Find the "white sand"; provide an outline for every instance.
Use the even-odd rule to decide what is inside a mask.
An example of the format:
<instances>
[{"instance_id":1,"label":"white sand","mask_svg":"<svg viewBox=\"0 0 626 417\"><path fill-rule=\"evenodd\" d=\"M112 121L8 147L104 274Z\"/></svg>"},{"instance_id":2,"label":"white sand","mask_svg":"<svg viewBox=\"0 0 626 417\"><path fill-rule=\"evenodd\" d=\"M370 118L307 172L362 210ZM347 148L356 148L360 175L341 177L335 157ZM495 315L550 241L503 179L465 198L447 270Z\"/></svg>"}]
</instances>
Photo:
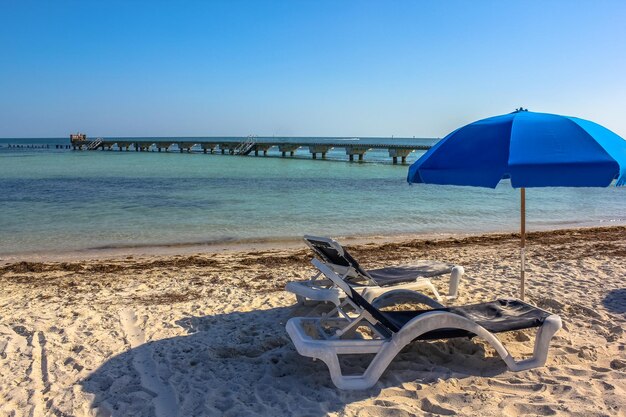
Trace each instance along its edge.
<instances>
[{"instance_id":1,"label":"white sand","mask_svg":"<svg viewBox=\"0 0 626 417\"><path fill-rule=\"evenodd\" d=\"M626 227L536 234L529 240L528 300L561 315L565 327L554 337L547 367L518 373L509 372L493 350L478 340L461 339L413 344L402 352L374 388L365 392L345 392L334 388L324 364L298 355L283 328L289 316L311 312L293 308L294 298L280 289L287 280L304 279L311 271L305 249L268 250L261 252L215 253L193 256L166 256L40 264L15 264L0 270L0 416L258 416L372 416L457 415L487 416L542 415L626 416ZM355 253L369 268L423 258L440 259L464 265L467 274L457 305L517 294L517 240L507 235L432 243L412 242L360 246ZM532 333L520 332L502 337L507 347L515 356L531 353ZM354 369L364 364L360 359L350 359L347 364Z\"/></svg>"}]
</instances>

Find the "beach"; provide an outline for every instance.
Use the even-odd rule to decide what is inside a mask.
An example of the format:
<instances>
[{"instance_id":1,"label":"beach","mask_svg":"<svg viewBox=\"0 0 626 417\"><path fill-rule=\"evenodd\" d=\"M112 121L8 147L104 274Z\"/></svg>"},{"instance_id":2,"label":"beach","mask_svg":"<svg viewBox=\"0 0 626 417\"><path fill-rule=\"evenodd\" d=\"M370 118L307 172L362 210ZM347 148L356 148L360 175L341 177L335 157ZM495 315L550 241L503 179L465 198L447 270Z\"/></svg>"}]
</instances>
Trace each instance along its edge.
<instances>
[{"instance_id":1,"label":"beach","mask_svg":"<svg viewBox=\"0 0 626 417\"><path fill-rule=\"evenodd\" d=\"M0 417L284 417L537 416L626 417L626 53L626 2L484 2L240 1L150 2L146 1L52 2L38 0L0 4L2 51L0 114Z\"/></svg>"},{"instance_id":2,"label":"beach","mask_svg":"<svg viewBox=\"0 0 626 417\"><path fill-rule=\"evenodd\" d=\"M282 416L543 415L626 416L626 285L626 226L533 232L527 237L527 301L561 316L564 326L553 339L546 367L511 373L491 347L479 340L460 339L413 343L396 358L373 389L365 391L340 391L332 384L325 364L299 356L284 329L289 317L320 314L326 306L295 306L295 297L282 289L287 281L307 279L313 272L310 251L302 245L176 254L92 255L28 262L28 257L0 263L0 416L238 416L255 415ZM422 237L349 243L352 253L368 268L410 263L420 259L434 259L464 266L465 271L456 305L517 296L519 287L519 236L513 233L435 238ZM517 357L530 354L534 335L528 330L500 336L508 350ZM447 278L433 280L442 293L447 291ZM361 363L352 358L352 367Z\"/></svg>"}]
</instances>

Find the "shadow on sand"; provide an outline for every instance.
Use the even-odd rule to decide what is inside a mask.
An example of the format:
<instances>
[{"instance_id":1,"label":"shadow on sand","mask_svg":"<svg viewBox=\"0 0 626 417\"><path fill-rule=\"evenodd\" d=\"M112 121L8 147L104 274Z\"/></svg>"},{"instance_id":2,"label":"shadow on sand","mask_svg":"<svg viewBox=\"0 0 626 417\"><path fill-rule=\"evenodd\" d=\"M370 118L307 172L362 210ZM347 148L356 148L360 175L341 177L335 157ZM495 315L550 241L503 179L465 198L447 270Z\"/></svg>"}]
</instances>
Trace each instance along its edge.
<instances>
[{"instance_id":1,"label":"shadow on sand","mask_svg":"<svg viewBox=\"0 0 626 417\"><path fill-rule=\"evenodd\" d=\"M97 415L118 417L127 416L248 416L256 415L279 416L283 415L324 416L333 411L340 411L348 404L377 394L382 388L414 381L424 383L452 377L463 378L469 375L496 375L506 370L504 363L497 357L486 357L482 346L467 339L456 339L445 342L414 343L401 352L374 388L360 392L341 391L335 388L324 363L299 356L283 328L289 317L303 314L302 307L292 307L200 317L188 317L175 323L186 331L187 335L149 342L111 358L81 382L84 392L93 394L93 406L98 408ZM343 364L348 370L364 369L368 362L362 358L348 357Z\"/></svg>"},{"instance_id":2,"label":"shadow on sand","mask_svg":"<svg viewBox=\"0 0 626 417\"><path fill-rule=\"evenodd\" d=\"M622 314L626 314L626 288L621 288L619 289L611 290L602 301L603 306L608 310L614 313Z\"/></svg>"}]
</instances>

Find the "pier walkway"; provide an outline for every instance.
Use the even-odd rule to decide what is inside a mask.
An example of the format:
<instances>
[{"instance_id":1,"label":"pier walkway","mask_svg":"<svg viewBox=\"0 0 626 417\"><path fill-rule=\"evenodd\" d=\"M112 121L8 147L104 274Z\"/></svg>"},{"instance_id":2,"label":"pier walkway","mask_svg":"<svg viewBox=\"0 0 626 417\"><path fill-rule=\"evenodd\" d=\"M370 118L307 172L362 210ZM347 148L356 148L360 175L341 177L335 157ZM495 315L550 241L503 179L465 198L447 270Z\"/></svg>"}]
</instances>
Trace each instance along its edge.
<instances>
[{"instance_id":1,"label":"pier walkway","mask_svg":"<svg viewBox=\"0 0 626 417\"><path fill-rule=\"evenodd\" d=\"M350 161L363 161L365 153L373 149L386 149L394 164L400 162L404 164L408 155L417 150L428 150L431 146L417 143L411 144L384 143L385 139L376 143L370 139L363 141L359 139L313 139L297 138L279 141L268 138L249 137L241 140L225 140L221 138L181 138L168 140L164 138L152 139L106 139L100 138L92 140L82 135L70 135L71 145L74 150L101 150L134 151L141 152L150 151L165 152L177 150L181 153L196 150L212 154L216 152L232 155L249 155L253 152L257 157L261 152L264 156L272 148L277 148L283 157L292 156L300 149L306 149L314 160L320 155L321 159L325 159L328 151L337 148L343 148ZM425 138L420 138L433 141L437 139ZM403 142L412 141L404 138Z\"/></svg>"}]
</instances>

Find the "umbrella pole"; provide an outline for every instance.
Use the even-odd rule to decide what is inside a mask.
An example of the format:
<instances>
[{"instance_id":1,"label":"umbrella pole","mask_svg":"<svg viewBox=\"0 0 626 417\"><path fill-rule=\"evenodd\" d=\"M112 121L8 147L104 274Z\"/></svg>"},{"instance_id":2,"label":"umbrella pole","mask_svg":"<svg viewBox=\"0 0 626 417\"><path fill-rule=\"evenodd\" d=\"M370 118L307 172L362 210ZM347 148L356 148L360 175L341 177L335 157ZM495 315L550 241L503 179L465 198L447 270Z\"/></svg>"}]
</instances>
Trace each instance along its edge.
<instances>
[{"instance_id":1,"label":"umbrella pole","mask_svg":"<svg viewBox=\"0 0 626 417\"><path fill-rule=\"evenodd\" d=\"M521 300L525 300L525 245L526 235L525 212L525 187L520 188L521 206L521 216L520 220L521 232L521 243L520 248L521 262L520 279L521 277L520 296Z\"/></svg>"}]
</instances>

